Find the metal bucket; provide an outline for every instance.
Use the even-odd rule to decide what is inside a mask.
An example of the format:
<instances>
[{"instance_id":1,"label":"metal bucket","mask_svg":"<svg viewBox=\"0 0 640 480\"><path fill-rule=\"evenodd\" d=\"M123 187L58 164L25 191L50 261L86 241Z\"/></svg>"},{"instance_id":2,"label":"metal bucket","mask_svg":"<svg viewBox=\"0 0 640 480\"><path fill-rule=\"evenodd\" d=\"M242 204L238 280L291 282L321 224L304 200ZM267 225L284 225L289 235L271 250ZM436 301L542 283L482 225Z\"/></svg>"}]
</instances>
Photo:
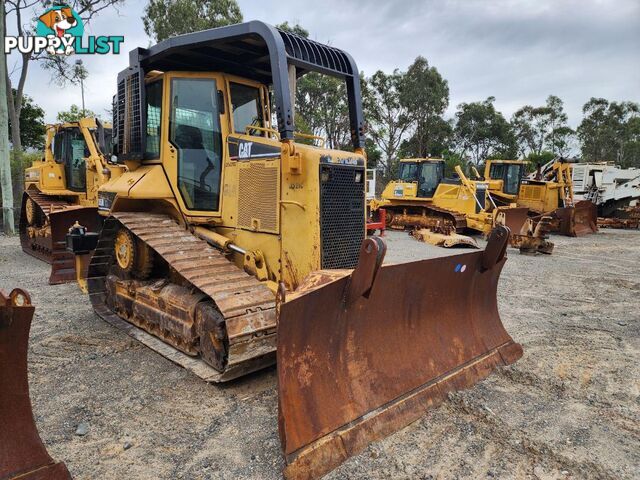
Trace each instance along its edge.
<instances>
[{"instance_id":1,"label":"metal bucket","mask_svg":"<svg viewBox=\"0 0 640 480\"><path fill-rule=\"evenodd\" d=\"M29 332L34 310L27 293L15 288L8 297L0 291L0 479L41 480L62 480L71 478L66 466L53 460L48 454L38 434L31 408L27 372L27 355Z\"/></svg>"}]
</instances>

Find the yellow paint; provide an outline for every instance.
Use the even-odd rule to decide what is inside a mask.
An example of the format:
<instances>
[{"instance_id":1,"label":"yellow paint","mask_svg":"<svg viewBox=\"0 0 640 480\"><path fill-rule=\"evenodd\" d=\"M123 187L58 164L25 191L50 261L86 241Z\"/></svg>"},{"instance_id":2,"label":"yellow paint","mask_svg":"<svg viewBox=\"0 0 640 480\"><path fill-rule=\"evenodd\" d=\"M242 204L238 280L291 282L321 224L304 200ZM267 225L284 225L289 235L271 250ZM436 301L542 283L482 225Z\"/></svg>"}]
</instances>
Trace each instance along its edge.
<instances>
[{"instance_id":1,"label":"yellow paint","mask_svg":"<svg viewBox=\"0 0 640 480\"><path fill-rule=\"evenodd\" d=\"M84 206L97 206L97 192L100 186L109 180L119 177L125 170L124 166L110 164L100 151L96 141L97 125L95 118L83 118L78 122L47 125L44 154L44 158L33 162L31 167L25 168L25 189L34 188L46 195L64 196L69 198L73 203ZM53 146L54 138L57 133L66 129L79 129L85 141L89 154L85 159L86 177L86 188L84 192L73 191L67 188L64 164L58 163L54 157ZM107 123L104 128L111 128Z\"/></svg>"},{"instance_id":2,"label":"yellow paint","mask_svg":"<svg viewBox=\"0 0 640 480\"><path fill-rule=\"evenodd\" d=\"M283 281L289 290L295 289L309 272L320 269L320 237L319 192L321 159L333 163L348 162L356 159L366 163L363 152L356 153L327 149L280 139L271 126L269 109L265 107L262 120L264 127L255 130L253 135L234 133L229 81L258 87L264 104L268 105L268 91L266 86L230 75L218 73L166 72L147 79L147 84L153 81L163 80L163 92L159 158L128 163L130 171L100 187L100 191L116 194L111 210L157 210L161 207L178 221L214 231L230 239L231 243L247 251L248 255L234 253L233 261L263 280L274 290L278 281ZM225 113L220 115L223 154L220 187L220 202L218 211L190 210L184 200L178 182L178 149L169 141L169 125L171 105L170 84L174 78L194 78L215 79L217 89L223 93L225 101ZM252 142L254 151L257 145L275 147L277 151L272 158L244 160L231 160L228 147L232 138ZM254 169L274 181L265 182L247 182ZM256 204L255 199L259 199L258 206L267 208L246 208ZM102 216L110 213L101 211Z\"/></svg>"}]
</instances>

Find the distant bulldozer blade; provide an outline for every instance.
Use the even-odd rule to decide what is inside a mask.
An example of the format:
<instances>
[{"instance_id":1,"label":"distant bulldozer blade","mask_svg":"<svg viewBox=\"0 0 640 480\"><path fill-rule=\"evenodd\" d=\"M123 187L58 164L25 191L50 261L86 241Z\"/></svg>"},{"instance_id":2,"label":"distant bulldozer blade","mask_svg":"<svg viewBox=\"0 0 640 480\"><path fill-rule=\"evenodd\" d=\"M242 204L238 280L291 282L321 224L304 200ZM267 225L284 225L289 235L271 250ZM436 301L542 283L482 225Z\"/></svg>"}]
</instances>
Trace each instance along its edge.
<instances>
[{"instance_id":1,"label":"distant bulldozer blade","mask_svg":"<svg viewBox=\"0 0 640 480\"><path fill-rule=\"evenodd\" d=\"M30 326L34 311L27 293L16 288L7 296L0 290L0 479L5 480L17 479L24 480L62 480L71 478L66 466L53 460L48 454L39 436L34 420L30 403L27 370L27 351Z\"/></svg>"},{"instance_id":2,"label":"distant bulldozer blade","mask_svg":"<svg viewBox=\"0 0 640 480\"><path fill-rule=\"evenodd\" d=\"M501 217L500 225L501 224L508 227L512 233L520 232L525 225L529 217L528 214L530 210L526 207L498 207L496 218Z\"/></svg>"},{"instance_id":3,"label":"distant bulldozer blade","mask_svg":"<svg viewBox=\"0 0 640 480\"><path fill-rule=\"evenodd\" d=\"M492 231L485 250L394 265L381 265L387 247L382 239L374 237L363 242L357 267L352 272L318 271L309 275L298 290L285 299L283 287L278 297L278 340L279 430L286 461L285 477L292 479L310 479L320 477L374 441L389 435L421 417L425 410L442 402L448 392L470 387L490 374L495 367L513 363L522 356L522 349L504 329L498 313L496 293L499 276L504 263L509 229L500 225Z\"/></svg>"},{"instance_id":4,"label":"distant bulldozer blade","mask_svg":"<svg viewBox=\"0 0 640 480\"><path fill-rule=\"evenodd\" d=\"M560 222L559 228L561 233L564 235L575 237L597 232L598 231L597 222L597 208L595 204L587 200L577 202L573 207L558 208L554 213Z\"/></svg>"},{"instance_id":5,"label":"distant bulldozer blade","mask_svg":"<svg viewBox=\"0 0 640 480\"><path fill-rule=\"evenodd\" d=\"M436 246L440 246L446 248L462 247L473 248L478 248L476 241L470 237L452 232L448 234L436 232L423 228L411 232L411 235L417 240Z\"/></svg>"},{"instance_id":6,"label":"distant bulldozer blade","mask_svg":"<svg viewBox=\"0 0 640 480\"><path fill-rule=\"evenodd\" d=\"M520 253L537 253L550 254L553 252L554 244L548 240L548 234L551 229L551 224L552 220L550 216L542 216L536 223L532 218L528 218L521 230L519 234L512 234L510 240L510 245L520 250Z\"/></svg>"}]
</instances>

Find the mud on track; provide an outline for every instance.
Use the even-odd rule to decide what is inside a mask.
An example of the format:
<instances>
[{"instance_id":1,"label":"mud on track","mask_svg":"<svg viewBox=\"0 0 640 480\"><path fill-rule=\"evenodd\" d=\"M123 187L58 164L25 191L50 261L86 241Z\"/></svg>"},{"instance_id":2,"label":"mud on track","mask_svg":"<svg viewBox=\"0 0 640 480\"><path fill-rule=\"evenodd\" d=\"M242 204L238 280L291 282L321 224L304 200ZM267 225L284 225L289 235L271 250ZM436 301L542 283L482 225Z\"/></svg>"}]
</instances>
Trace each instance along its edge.
<instances>
[{"instance_id":1,"label":"mud on track","mask_svg":"<svg viewBox=\"0 0 640 480\"><path fill-rule=\"evenodd\" d=\"M528 257L511 250L499 287L500 313L508 331L526 350L518 364L501 370L471 390L451 395L442 407L349 460L326 479L443 478L562 478L632 479L640 469L640 231L608 230L578 239L553 236L556 246L552 256ZM22 253L17 237L0 237L0 288L7 290L18 286L30 291L36 310L31 336L29 365L34 413L44 441L53 457L65 461L74 478L197 479L247 478L278 479L283 465L277 433L277 407L274 368L226 386L208 385L113 328L94 315L88 301L73 284L48 286L48 265ZM404 261L449 253L416 241L403 233L389 232L387 261ZM75 435L80 422L88 425L87 435Z\"/></svg>"}]
</instances>

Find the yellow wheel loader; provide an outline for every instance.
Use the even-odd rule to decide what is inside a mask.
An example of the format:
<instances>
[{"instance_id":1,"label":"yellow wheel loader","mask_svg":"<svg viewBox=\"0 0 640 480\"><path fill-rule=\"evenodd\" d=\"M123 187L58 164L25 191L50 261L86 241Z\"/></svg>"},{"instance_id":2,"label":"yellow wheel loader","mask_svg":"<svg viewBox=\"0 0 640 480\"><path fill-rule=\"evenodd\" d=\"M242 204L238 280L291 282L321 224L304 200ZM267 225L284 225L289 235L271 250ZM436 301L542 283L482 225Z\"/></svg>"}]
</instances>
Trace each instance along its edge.
<instances>
[{"instance_id":1,"label":"yellow wheel loader","mask_svg":"<svg viewBox=\"0 0 640 480\"><path fill-rule=\"evenodd\" d=\"M14 289L8 296L0 290L0 478L6 480L70 480L71 477L64 463L57 462L50 457L39 436L33 416L29 394L27 367L27 357L29 333L34 311L29 295L21 289Z\"/></svg>"},{"instance_id":2,"label":"yellow wheel loader","mask_svg":"<svg viewBox=\"0 0 640 480\"><path fill-rule=\"evenodd\" d=\"M95 231L99 230L101 221L97 211L97 191L99 186L112 178L118 177L124 170L124 166L111 164L107 159L111 133L110 125L104 126L94 118L83 118L77 122L47 125L43 160L35 161L25 172L25 191L23 195L19 229L22 248L25 252L52 265L49 284L58 284L76 280L76 271L73 254L67 251L65 238L69 229L76 221Z\"/></svg>"},{"instance_id":3,"label":"yellow wheel loader","mask_svg":"<svg viewBox=\"0 0 640 480\"><path fill-rule=\"evenodd\" d=\"M551 216L554 230L568 236L580 236L597 232L597 206L589 200L574 201L572 177L572 163L565 159L559 158L538 169L522 182L517 201L518 205L526 207L539 216Z\"/></svg>"},{"instance_id":4,"label":"yellow wheel loader","mask_svg":"<svg viewBox=\"0 0 640 480\"><path fill-rule=\"evenodd\" d=\"M383 437L423 415L425 407L439 403L449 391L473 385L499 365L509 364L521 357L522 349L505 331L497 311L496 290L509 232L505 226L493 230L486 250L397 265L382 265L386 247L381 238L366 238L364 128L358 67L348 53L256 21L179 36L130 53L130 66L118 75L114 112L115 155L129 170L99 188L99 209L105 220L88 267L88 287L93 308L102 318L207 381L223 383L278 362L279 428L289 478L318 478L377 438ZM353 151L332 150L295 142L295 79L313 70L345 81ZM70 234L69 244L82 241L82 232Z\"/></svg>"}]
</instances>

